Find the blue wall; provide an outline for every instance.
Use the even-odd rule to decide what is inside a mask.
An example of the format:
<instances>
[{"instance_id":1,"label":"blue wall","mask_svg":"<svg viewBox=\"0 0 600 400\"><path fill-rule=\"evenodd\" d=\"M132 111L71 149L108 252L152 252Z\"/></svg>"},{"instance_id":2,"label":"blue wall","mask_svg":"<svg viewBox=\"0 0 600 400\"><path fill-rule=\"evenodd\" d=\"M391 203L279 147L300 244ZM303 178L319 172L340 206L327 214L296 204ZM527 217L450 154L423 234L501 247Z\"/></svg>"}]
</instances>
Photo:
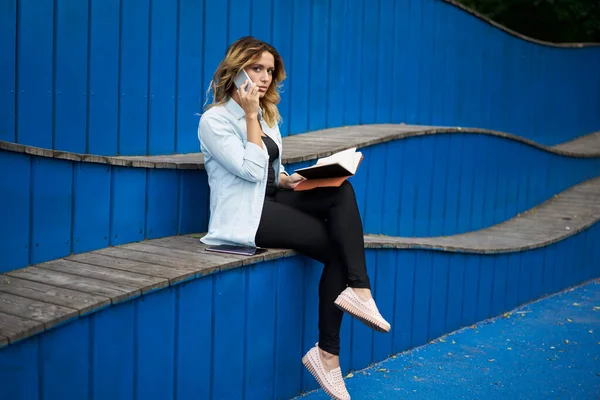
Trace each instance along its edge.
<instances>
[{"instance_id":1,"label":"blue wall","mask_svg":"<svg viewBox=\"0 0 600 400\"><path fill-rule=\"evenodd\" d=\"M0 180L2 187L0 204L0 273L49 260L65 257L72 253L80 253L119 244L172 235L206 231L208 223L208 187L206 171L134 168L61 160L8 152L0 150Z\"/></svg>"},{"instance_id":2,"label":"blue wall","mask_svg":"<svg viewBox=\"0 0 600 400\"><path fill-rule=\"evenodd\" d=\"M301 357L317 340L317 287L322 266L305 258L295 256L222 272L167 288L103 310L0 350L0 385L4 397L13 400L46 399L173 399L210 399L221 400L291 398L301 390L315 389L315 380L302 368ZM516 306L600 275L600 247L588 245L600 241L600 227L598 223L583 232L550 246L524 252L489 255L452 253L421 250L367 249L367 259L375 297L382 312L393 324L389 334L377 333L347 316L343 319L341 353L342 370L346 373L410 348L422 345L446 333L490 317L500 315Z\"/></svg>"},{"instance_id":3,"label":"blue wall","mask_svg":"<svg viewBox=\"0 0 600 400\"><path fill-rule=\"evenodd\" d=\"M500 223L539 204L573 185L600 175L600 158L574 158L558 155L515 140L484 134L454 133L413 137L368 147L361 149L365 158L352 182L355 189L365 232L395 236L429 236L450 235L479 229ZM121 167L40 157L0 150L0 182L4 183L0 206L0 250L0 272L100 248L153 238L196 232L205 232L208 228L209 199L207 176L205 170L180 170ZM315 162L287 165L289 172Z\"/></svg>"},{"instance_id":4,"label":"blue wall","mask_svg":"<svg viewBox=\"0 0 600 400\"><path fill-rule=\"evenodd\" d=\"M284 135L331 127L385 122L489 128L512 133L541 143L554 144L600 129L600 47L566 48L544 46L516 38L441 0L369 0L319 0L306 1L266 0L220 2L200 0L106 0L99 2L68 0L4 0L0 6L0 140L79 153L136 155L198 152L196 129L205 89L228 44L248 33L275 44L284 58L289 75L281 105Z\"/></svg>"}]
</instances>

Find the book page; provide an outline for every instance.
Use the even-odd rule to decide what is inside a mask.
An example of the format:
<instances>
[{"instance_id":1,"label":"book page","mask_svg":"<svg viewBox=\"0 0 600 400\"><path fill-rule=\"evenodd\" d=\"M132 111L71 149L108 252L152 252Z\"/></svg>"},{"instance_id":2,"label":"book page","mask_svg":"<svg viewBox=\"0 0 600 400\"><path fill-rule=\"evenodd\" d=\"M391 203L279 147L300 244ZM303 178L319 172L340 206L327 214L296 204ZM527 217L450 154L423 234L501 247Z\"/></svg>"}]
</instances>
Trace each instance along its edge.
<instances>
[{"instance_id":1,"label":"book page","mask_svg":"<svg viewBox=\"0 0 600 400\"><path fill-rule=\"evenodd\" d=\"M356 152L356 148L352 148L339 152L327 157L322 158L317 161L316 165L327 165L334 164L338 163L347 170L353 173L355 173L361 158L362 153Z\"/></svg>"}]
</instances>

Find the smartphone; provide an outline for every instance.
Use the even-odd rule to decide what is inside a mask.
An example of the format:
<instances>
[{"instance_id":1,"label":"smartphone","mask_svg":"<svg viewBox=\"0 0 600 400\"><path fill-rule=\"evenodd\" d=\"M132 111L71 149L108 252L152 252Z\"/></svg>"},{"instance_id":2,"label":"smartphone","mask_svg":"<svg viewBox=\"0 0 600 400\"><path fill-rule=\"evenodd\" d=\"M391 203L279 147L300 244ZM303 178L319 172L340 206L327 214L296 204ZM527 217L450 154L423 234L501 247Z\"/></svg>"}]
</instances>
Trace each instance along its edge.
<instances>
[{"instance_id":1,"label":"smartphone","mask_svg":"<svg viewBox=\"0 0 600 400\"><path fill-rule=\"evenodd\" d=\"M246 72L245 69L241 69L241 70L238 74L234 80L235 85L236 85L239 90L247 79L249 83L247 87L246 86L246 90L247 92L250 88L251 83L252 85L252 81Z\"/></svg>"},{"instance_id":2,"label":"smartphone","mask_svg":"<svg viewBox=\"0 0 600 400\"><path fill-rule=\"evenodd\" d=\"M264 248L253 247L247 246L223 245L217 245L215 246L210 246L206 248L206 251L225 253L249 256L255 255L263 253L268 250Z\"/></svg>"}]
</instances>

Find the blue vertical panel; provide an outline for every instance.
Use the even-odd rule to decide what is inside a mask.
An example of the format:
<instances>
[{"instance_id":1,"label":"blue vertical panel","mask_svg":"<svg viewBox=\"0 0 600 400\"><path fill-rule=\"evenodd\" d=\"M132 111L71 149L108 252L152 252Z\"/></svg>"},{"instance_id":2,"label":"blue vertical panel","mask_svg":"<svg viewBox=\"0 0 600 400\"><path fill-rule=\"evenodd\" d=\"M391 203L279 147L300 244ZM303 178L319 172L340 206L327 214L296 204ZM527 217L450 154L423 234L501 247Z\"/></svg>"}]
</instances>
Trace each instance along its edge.
<instances>
[{"instance_id":1,"label":"blue vertical panel","mask_svg":"<svg viewBox=\"0 0 600 400\"><path fill-rule=\"evenodd\" d=\"M98 313L93 314L90 319L90 328L92 332L91 350L92 354L90 367L92 372L92 391L94 399L128 400L134 398L134 348L136 339L134 335L135 307L133 302L126 302L108 308Z\"/></svg>"},{"instance_id":2,"label":"blue vertical panel","mask_svg":"<svg viewBox=\"0 0 600 400\"><path fill-rule=\"evenodd\" d=\"M48 400L61 399L84 399L88 397L90 388L89 372L90 350L90 329L89 318L84 318L66 324L57 329L46 332L39 338L39 348L40 356L39 360L41 372L40 377L41 397Z\"/></svg>"},{"instance_id":3,"label":"blue vertical panel","mask_svg":"<svg viewBox=\"0 0 600 400\"><path fill-rule=\"evenodd\" d=\"M213 330L215 334L213 338L212 390L211 397L215 399L243 399L244 341L246 326L246 315L243 305L246 301L246 269L239 268L220 273L214 276L213 297Z\"/></svg>"},{"instance_id":4,"label":"blue vertical panel","mask_svg":"<svg viewBox=\"0 0 600 400\"><path fill-rule=\"evenodd\" d=\"M203 26L204 30L203 53L203 80L204 86L203 90L207 90L215 72L221 60L224 56L228 45L227 38L228 26L227 13L222 10L228 10L228 1L219 2L209 1L204 2ZM212 102L212 93L207 101Z\"/></svg>"},{"instance_id":5,"label":"blue vertical panel","mask_svg":"<svg viewBox=\"0 0 600 400\"><path fill-rule=\"evenodd\" d=\"M151 398L168 399L173 397L174 389L174 375L175 359L174 355L175 343L175 289L167 288L142 297L135 303L136 359L136 385L135 390L136 398L143 399Z\"/></svg>"},{"instance_id":6,"label":"blue vertical panel","mask_svg":"<svg viewBox=\"0 0 600 400\"><path fill-rule=\"evenodd\" d=\"M17 0L5 1L0 4L0 46L3 50L3 55L0 61L0 74L3 78L0 82L0 140L12 142L16 142L15 119L15 113L16 67L16 60L17 14Z\"/></svg>"},{"instance_id":7,"label":"blue vertical panel","mask_svg":"<svg viewBox=\"0 0 600 400\"><path fill-rule=\"evenodd\" d=\"M369 164L367 182L367 186L365 202L364 229L366 233L378 233L395 234L388 232L382 232L383 220L383 204L386 197L385 193L388 189L393 191L397 188L390 187L390 183L387 178L387 172L390 171L394 175L394 169L390 170L386 169L386 160L393 157L387 157L387 144L381 144L370 148L369 157Z\"/></svg>"},{"instance_id":8,"label":"blue vertical panel","mask_svg":"<svg viewBox=\"0 0 600 400\"><path fill-rule=\"evenodd\" d=\"M591 273L593 277L600 277L600 246L592 246L592 250L593 254L591 263L592 269ZM593 234L592 235L592 242L597 243L600 241L600 223L597 222L593 225L592 230ZM555 272L559 268L555 267Z\"/></svg>"},{"instance_id":9,"label":"blue vertical panel","mask_svg":"<svg viewBox=\"0 0 600 400\"><path fill-rule=\"evenodd\" d=\"M545 247L538 250L539 253L543 253L544 263L541 291L541 295L548 295L554 293L553 282L554 272L556 260L556 245L550 245Z\"/></svg>"},{"instance_id":10,"label":"blue vertical panel","mask_svg":"<svg viewBox=\"0 0 600 400\"><path fill-rule=\"evenodd\" d=\"M255 7L251 7L252 3L248 1L240 0L229 0L228 6L230 11L228 13L228 36L227 43L230 44L242 37L247 36L251 34L251 26L252 12ZM261 25L269 25L265 22L268 20L263 20ZM207 13L207 17L211 18L213 17ZM260 12L265 10L256 10Z\"/></svg>"},{"instance_id":11,"label":"blue vertical panel","mask_svg":"<svg viewBox=\"0 0 600 400\"><path fill-rule=\"evenodd\" d=\"M570 264L571 261L567 259L567 241L563 240L556 243L552 246L556 247L556 251L555 255L556 259L553 280L554 291L557 292L567 287L564 279L566 272L566 270Z\"/></svg>"},{"instance_id":12,"label":"blue vertical panel","mask_svg":"<svg viewBox=\"0 0 600 400\"><path fill-rule=\"evenodd\" d=\"M446 77L448 68L447 55L448 51L445 37L447 25L443 22L447 20L446 9L441 3L436 3L429 13L429 18L433 20L430 35L433 37L431 46L432 48L430 65L427 66L430 68L429 78L430 82L430 90L428 94L430 96L429 109L431 114L427 123L434 125L444 125L443 116L447 93L446 88L450 79ZM444 91L439 89L444 87Z\"/></svg>"},{"instance_id":13,"label":"blue vertical panel","mask_svg":"<svg viewBox=\"0 0 600 400\"><path fill-rule=\"evenodd\" d=\"M120 0L104 0L100 2L90 2L89 47L89 80L88 143L87 152L93 154L116 155L118 151L119 107L119 81L120 77L119 68L120 40Z\"/></svg>"},{"instance_id":14,"label":"blue vertical panel","mask_svg":"<svg viewBox=\"0 0 600 400\"><path fill-rule=\"evenodd\" d=\"M437 137L419 137L418 140L420 145L417 155L418 162L413 167L417 167L417 177L415 217L415 229L414 234L417 236L427 236L429 231L430 219L430 213L432 200L434 165L436 161L434 158L435 147L437 147ZM432 146L432 140L435 145Z\"/></svg>"},{"instance_id":15,"label":"blue vertical panel","mask_svg":"<svg viewBox=\"0 0 600 400\"><path fill-rule=\"evenodd\" d=\"M573 284L576 285L582 282L583 278L584 261L585 245L585 231L582 232L570 237L570 238L573 243L573 256L571 266L573 273Z\"/></svg>"},{"instance_id":16,"label":"blue vertical panel","mask_svg":"<svg viewBox=\"0 0 600 400\"><path fill-rule=\"evenodd\" d=\"M150 99L148 111L148 154L154 155L161 154L170 154L175 152L175 124L176 106L177 66L178 8L177 2L170 0L152 0L151 4L150 43L150 62L148 67L150 68L149 91Z\"/></svg>"},{"instance_id":17,"label":"blue vertical panel","mask_svg":"<svg viewBox=\"0 0 600 400\"><path fill-rule=\"evenodd\" d=\"M56 19L55 68L55 115L54 148L66 151L85 153L87 142L86 132L87 114L87 98L88 16L88 3L76 0L57 0Z\"/></svg>"},{"instance_id":18,"label":"blue vertical panel","mask_svg":"<svg viewBox=\"0 0 600 400\"><path fill-rule=\"evenodd\" d=\"M369 187L368 177L371 163L374 161L370 155L373 148L370 147L360 149L364 157L363 161L359 167L356 174L348 180L353 186L355 192L357 204L361 217L364 222L367 210L365 206L366 202L367 191Z\"/></svg>"},{"instance_id":19,"label":"blue vertical panel","mask_svg":"<svg viewBox=\"0 0 600 400\"><path fill-rule=\"evenodd\" d=\"M444 201L442 205L444 218L441 232L438 234L445 235L454 234L458 232L459 221L460 197L461 192L463 171L461 169L461 161L468 156L463 153L464 137L462 134L453 134L449 136L449 142L445 152L446 163L445 192L442 197Z\"/></svg>"},{"instance_id":20,"label":"blue vertical panel","mask_svg":"<svg viewBox=\"0 0 600 400\"><path fill-rule=\"evenodd\" d=\"M0 265L0 273L29 265L30 210L30 194L32 189L30 185L30 167L31 157L25 154L0 151L0 180L3 186L0 198L0 218L3 222L0 226Z\"/></svg>"},{"instance_id":21,"label":"blue vertical panel","mask_svg":"<svg viewBox=\"0 0 600 400\"><path fill-rule=\"evenodd\" d=\"M356 370L365 368L373 359L373 340L374 330L355 318L352 318L352 337L351 360L351 369ZM375 266L377 262L376 255L377 257L376 250L368 249L365 252L367 268L367 273L370 279L372 286L376 281L375 270Z\"/></svg>"},{"instance_id":22,"label":"blue vertical panel","mask_svg":"<svg viewBox=\"0 0 600 400\"><path fill-rule=\"evenodd\" d=\"M291 110L289 118L289 130L290 134L306 132L308 128L307 121L309 110L308 98L309 94L309 84L310 78L309 74L310 58L310 24L307 22L311 20L310 11L311 3L306 1L293 1L292 43L290 47L294 50L291 59L291 72L289 80L289 84L291 97Z\"/></svg>"},{"instance_id":23,"label":"blue vertical panel","mask_svg":"<svg viewBox=\"0 0 600 400\"><path fill-rule=\"evenodd\" d=\"M0 383L3 398L14 400L27 400L39 398L39 394L38 375L39 377L38 364L39 357L38 350L38 343L39 337L37 336L12 345L0 351Z\"/></svg>"},{"instance_id":24,"label":"blue vertical panel","mask_svg":"<svg viewBox=\"0 0 600 400\"><path fill-rule=\"evenodd\" d=\"M495 191L495 197L492 204L493 208L492 212L488 212L493 217L489 224L491 225L502 222L515 216L517 214L507 215L508 208L507 203L507 188L509 179L513 179L518 175L518 171L512 171L510 166L514 163L507 157L497 157L497 167ZM496 143L496 154L511 154L515 146L514 145L513 141L503 140Z\"/></svg>"},{"instance_id":25,"label":"blue vertical panel","mask_svg":"<svg viewBox=\"0 0 600 400\"><path fill-rule=\"evenodd\" d=\"M463 145L463 150L461 159L456 164L456 168L460 170L459 184L458 205L457 228L455 232L460 233L472 230L472 220L473 212L472 203L473 201L475 177L479 173L480 169L479 161L476 157L476 136L472 134L461 134L460 139Z\"/></svg>"},{"instance_id":26,"label":"blue vertical panel","mask_svg":"<svg viewBox=\"0 0 600 400\"><path fill-rule=\"evenodd\" d=\"M417 192L419 185L416 168L414 166L418 163L419 157L419 151L421 138L415 137L405 139L400 142L404 144L403 152L404 156L400 161L400 165L398 166L397 173L402 175L401 182L402 186L401 191L401 197L398 204L401 204L398 233L399 236L415 236L415 215Z\"/></svg>"},{"instance_id":27,"label":"blue vertical panel","mask_svg":"<svg viewBox=\"0 0 600 400\"><path fill-rule=\"evenodd\" d=\"M517 187L516 202L517 206L516 208L518 213L522 212L530 208L530 204L528 196L528 190L525 189L529 187L529 182L531 174L531 169L536 166L532 166L532 159L529 146L522 143L518 143L516 151L513 156L513 161L518 165L519 173L511 177Z\"/></svg>"},{"instance_id":28,"label":"blue vertical panel","mask_svg":"<svg viewBox=\"0 0 600 400\"><path fill-rule=\"evenodd\" d=\"M375 275L371 277L372 285L374 289L373 294L381 314L390 324L394 323L395 294L397 263L396 251L385 249L375 250L376 260L376 268ZM373 330L373 360L383 360L389 357L393 352L393 335L389 332L384 334ZM391 330L398 327L392 326ZM398 328L403 329L402 325Z\"/></svg>"},{"instance_id":29,"label":"blue vertical panel","mask_svg":"<svg viewBox=\"0 0 600 400\"><path fill-rule=\"evenodd\" d=\"M319 336L318 327L318 303L319 299L318 288L322 270L322 264L310 259L305 258L303 288L303 302L304 304L302 340L303 338L302 356L316 344ZM314 378L307 369L303 367L302 374L301 387L303 391L307 391L317 388L318 384Z\"/></svg>"},{"instance_id":30,"label":"blue vertical panel","mask_svg":"<svg viewBox=\"0 0 600 400\"><path fill-rule=\"evenodd\" d=\"M419 70L419 79L418 77L419 92L417 118L418 123L424 124L431 123L431 103L432 87L431 82L433 73L432 68L434 64L433 59L433 54L435 45L434 41L435 23L435 18L434 3L431 1L420 1L416 5L414 1L413 3L416 12L420 23L419 30L419 41L420 47L417 55L415 54Z\"/></svg>"},{"instance_id":31,"label":"blue vertical panel","mask_svg":"<svg viewBox=\"0 0 600 400\"><path fill-rule=\"evenodd\" d=\"M447 298L446 321L444 332L452 332L458 329L462 326L462 313L464 286L465 267L467 256L465 254L455 253L446 256L449 258L448 283Z\"/></svg>"},{"instance_id":32,"label":"blue vertical panel","mask_svg":"<svg viewBox=\"0 0 600 400\"><path fill-rule=\"evenodd\" d=\"M387 82L392 88L391 94L392 110L392 120L389 122L398 123L406 121L406 112L407 102L411 100L407 95L407 86L412 77L406 73L412 63L407 50L409 43L409 32L411 19L409 15L410 2L401 1L403 2L394 2L394 28L393 37L394 47L390 50L393 56L393 66L390 72L391 77Z\"/></svg>"},{"instance_id":33,"label":"blue vertical panel","mask_svg":"<svg viewBox=\"0 0 600 400\"><path fill-rule=\"evenodd\" d=\"M448 300L449 281L450 265L450 253L434 252L433 254L432 269L431 300L429 318L429 324L428 341L442 336L445 332Z\"/></svg>"},{"instance_id":34,"label":"blue vertical panel","mask_svg":"<svg viewBox=\"0 0 600 400\"><path fill-rule=\"evenodd\" d=\"M283 83L281 94L281 101L278 106L279 111L282 117L283 121L280 127L282 136L286 136L289 131L290 105L291 98L290 87L290 82L289 78L292 54L291 44L292 36L292 21L293 17L292 12L293 3L287 0L273 0L273 6L272 29L273 33L272 44L277 50L283 60L285 70L288 77Z\"/></svg>"},{"instance_id":35,"label":"blue vertical panel","mask_svg":"<svg viewBox=\"0 0 600 400\"><path fill-rule=\"evenodd\" d=\"M345 373L351 370L352 342L352 317L348 315L345 315L342 320L340 335L340 366L343 373Z\"/></svg>"},{"instance_id":36,"label":"blue vertical panel","mask_svg":"<svg viewBox=\"0 0 600 400\"><path fill-rule=\"evenodd\" d=\"M479 256L475 254L470 254L466 256L464 282L464 286L462 312L462 326L467 326L477 322L477 312L478 292L480 268Z\"/></svg>"},{"instance_id":37,"label":"blue vertical panel","mask_svg":"<svg viewBox=\"0 0 600 400\"><path fill-rule=\"evenodd\" d=\"M289 258L285 258L277 264L277 284L276 289L277 297L275 338L276 336L274 367L275 371L274 392L273 398L292 398L300 392L300 379L302 375L303 365L299 362L304 354L304 350L302 340L304 301L304 258L297 256Z\"/></svg>"},{"instance_id":38,"label":"blue vertical panel","mask_svg":"<svg viewBox=\"0 0 600 400\"><path fill-rule=\"evenodd\" d=\"M492 316L497 316L506 311L505 305L506 301L506 296L508 281L507 283L508 269L508 263L509 257L505 254L499 254L488 257L493 260L494 266L493 286L492 291L491 312Z\"/></svg>"},{"instance_id":39,"label":"blue vertical panel","mask_svg":"<svg viewBox=\"0 0 600 400\"><path fill-rule=\"evenodd\" d=\"M351 87L350 82L345 75L345 64L344 60L346 52L347 44L344 35L344 30L347 23L344 12L345 3L349 0L330 0L328 61L327 80L327 102L326 107L327 117L326 119L327 127L336 127L344 125L344 101L346 88Z\"/></svg>"},{"instance_id":40,"label":"blue vertical panel","mask_svg":"<svg viewBox=\"0 0 600 400\"><path fill-rule=\"evenodd\" d=\"M209 208L209 191L207 173L203 170L179 170L179 176L180 180L179 189L179 217L178 234L184 234L202 232L206 232L208 228Z\"/></svg>"},{"instance_id":41,"label":"blue vertical panel","mask_svg":"<svg viewBox=\"0 0 600 400\"><path fill-rule=\"evenodd\" d=\"M378 65L379 17L379 7L380 0L370 0L363 8L363 26L361 47L362 67L360 75L355 75L357 79L353 79L360 87L360 92L350 93L347 95L356 95L361 99L360 108L360 124L369 124L375 122L376 112L378 101L377 85Z\"/></svg>"},{"instance_id":42,"label":"blue vertical panel","mask_svg":"<svg viewBox=\"0 0 600 400\"><path fill-rule=\"evenodd\" d=\"M530 250L532 262L529 266L532 270L532 283L531 287L532 293L532 299L536 299L541 297L542 291L542 285L544 272L544 265L545 261L543 252L540 248L535 250Z\"/></svg>"},{"instance_id":43,"label":"blue vertical panel","mask_svg":"<svg viewBox=\"0 0 600 400\"><path fill-rule=\"evenodd\" d=\"M388 235L398 235L398 231L399 223L402 213L403 204L401 204L402 192L402 179L403 173L399 170L398 160L404 159L404 146L402 141L397 141L387 142L387 156L384 161L384 173L386 174L384 195L382 200L380 200L383 204L381 214L382 220L381 227L381 231Z\"/></svg>"},{"instance_id":44,"label":"blue vertical panel","mask_svg":"<svg viewBox=\"0 0 600 400\"><path fill-rule=\"evenodd\" d=\"M498 255L480 255L476 257L479 259L479 266L480 270L478 291L476 320L479 321L490 317L491 311L492 293L495 267L494 260Z\"/></svg>"},{"instance_id":45,"label":"blue vertical panel","mask_svg":"<svg viewBox=\"0 0 600 400\"><path fill-rule=\"evenodd\" d=\"M404 122L410 124L419 123L418 118L418 112L419 100L421 93L421 89L419 86L420 64L414 61L420 54L422 42L421 41L422 36L421 27L421 9L420 2L410 1L407 12L409 21L410 21L408 30L406 51L408 56L407 67L403 74L408 78L408 84L406 87L406 93L404 97L406 104L406 117Z\"/></svg>"},{"instance_id":46,"label":"blue vertical panel","mask_svg":"<svg viewBox=\"0 0 600 400\"><path fill-rule=\"evenodd\" d=\"M452 24L442 26L443 32L443 37L438 39L436 46L437 48L444 47L444 63L442 66L447 77L444 84L444 88L439 95L443 95L443 106L441 120L442 125L457 125L456 110L457 102L455 100L460 89L456 88L467 89L463 86L460 86L459 78L462 69L457 61L462 59L459 52L464 45L462 40L459 36L458 30L459 25ZM443 10L442 15L442 20L451 20L454 10L453 5L443 3L438 3L438 9Z\"/></svg>"},{"instance_id":47,"label":"blue vertical panel","mask_svg":"<svg viewBox=\"0 0 600 400\"><path fill-rule=\"evenodd\" d=\"M17 141L22 144L45 148L52 148L53 104L53 20L50 16L54 13L54 0L21 0L18 5L17 38L17 85L18 91L17 109L24 112L17 112ZM31 110L35 110L35 117L32 117Z\"/></svg>"},{"instance_id":48,"label":"blue vertical panel","mask_svg":"<svg viewBox=\"0 0 600 400\"><path fill-rule=\"evenodd\" d=\"M448 176L449 170L456 170L455 165L450 165L449 160L452 156L451 149L452 137L448 134L442 134L426 138L434 142L433 155L433 167L431 173L431 188L429 206L429 212L428 225L424 233L427 236L438 236L443 234L446 219L445 208L448 201L446 197L446 187L455 185L457 181L449 181Z\"/></svg>"},{"instance_id":49,"label":"blue vertical panel","mask_svg":"<svg viewBox=\"0 0 600 400\"><path fill-rule=\"evenodd\" d=\"M498 177L501 173L499 164L500 158L499 152L497 150L502 139L495 137L488 137L485 143L484 152L486 159L484 162L486 167L485 181L481 182L484 188L484 196L481 213L482 213L481 225L475 226L474 229L494 225L495 219L494 208L497 200L498 192Z\"/></svg>"},{"instance_id":50,"label":"blue vertical panel","mask_svg":"<svg viewBox=\"0 0 600 400\"><path fill-rule=\"evenodd\" d=\"M201 113L206 89L202 80L202 64L203 58L202 54L203 30L203 3L196 0L179 0L178 39L177 87L176 126L176 153L199 152L199 143L197 135L197 129L199 118L197 114Z\"/></svg>"},{"instance_id":51,"label":"blue vertical panel","mask_svg":"<svg viewBox=\"0 0 600 400\"><path fill-rule=\"evenodd\" d=\"M287 296L287 293L276 293L277 265L280 261L273 261L258 264L251 266L247 275L247 293L245 305L246 311L246 328L244 334L246 342L244 373L244 397L248 399L270 398L273 394L273 384L276 372L274 362L277 337L275 335L276 321L276 296Z\"/></svg>"},{"instance_id":52,"label":"blue vertical panel","mask_svg":"<svg viewBox=\"0 0 600 400\"><path fill-rule=\"evenodd\" d=\"M251 2L252 6L251 11L252 15L251 28L251 35L258 39L271 43L272 17L271 13L272 11L272 0L254 0Z\"/></svg>"},{"instance_id":53,"label":"blue vertical panel","mask_svg":"<svg viewBox=\"0 0 600 400\"><path fill-rule=\"evenodd\" d=\"M343 70L344 80L346 86L344 104L344 116L343 125L358 125L360 121L361 93L361 83L363 82L362 63L363 59L362 50L362 31L364 27L362 14L364 7L363 3L367 0L347 0L345 3L345 9L346 23L344 27L344 42L346 42L345 53L345 62Z\"/></svg>"},{"instance_id":54,"label":"blue vertical panel","mask_svg":"<svg viewBox=\"0 0 600 400\"><path fill-rule=\"evenodd\" d=\"M520 252L521 256L519 283L518 303L522 304L532 300L532 282L535 278L533 275L533 265L535 261L533 258L533 253L531 251Z\"/></svg>"},{"instance_id":55,"label":"blue vertical panel","mask_svg":"<svg viewBox=\"0 0 600 400\"><path fill-rule=\"evenodd\" d=\"M192 280L176 287L176 326L175 330L176 352L176 399L194 399L201 398L210 399L211 377L211 356L213 349L212 321L213 313L212 301L213 297L213 277L207 277L202 279Z\"/></svg>"},{"instance_id":56,"label":"blue vertical panel","mask_svg":"<svg viewBox=\"0 0 600 400\"><path fill-rule=\"evenodd\" d=\"M36 157L32 159L31 182L31 208L32 212L31 219L31 244L30 263L34 264L67 256L71 251L72 186L73 176L72 162L46 158Z\"/></svg>"},{"instance_id":57,"label":"blue vertical panel","mask_svg":"<svg viewBox=\"0 0 600 400\"><path fill-rule=\"evenodd\" d=\"M171 169L148 169L147 203L146 239L177 235L178 220L179 190L179 171ZM201 214L201 209L195 211Z\"/></svg>"},{"instance_id":58,"label":"blue vertical panel","mask_svg":"<svg viewBox=\"0 0 600 400\"><path fill-rule=\"evenodd\" d=\"M505 177L505 186L506 190L505 197L505 210L501 222L517 215L521 210L518 209L518 203L519 189L518 185L519 181L519 177L523 172L520 167L519 158L519 154L522 148L520 144L515 142L510 142L511 146L512 159L508 160L508 159L504 162L503 173Z\"/></svg>"},{"instance_id":59,"label":"blue vertical panel","mask_svg":"<svg viewBox=\"0 0 600 400\"><path fill-rule=\"evenodd\" d=\"M416 263L416 256L417 252L413 250L397 250L396 270L397 269L395 284L395 295L394 315L392 324L393 346L393 352L397 353L411 348L412 329L413 325L413 303L414 283Z\"/></svg>"},{"instance_id":60,"label":"blue vertical panel","mask_svg":"<svg viewBox=\"0 0 600 400\"><path fill-rule=\"evenodd\" d=\"M144 240L146 208L146 178L147 170L140 168L112 167L112 171L110 237L110 245L116 245Z\"/></svg>"},{"instance_id":61,"label":"blue vertical panel","mask_svg":"<svg viewBox=\"0 0 600 400\"><path fill-rule=\"evenodd\" d=\"M429 251L417 251L415 266L414 291L412 329L411 347L421 346L427 342L429 335L429 321L431 298L431 288L433 269L432 271L433 252Z\"/></svg>"},{"instance_id":62,"label":"blue vertical panel","mask_svg":"<svg viewBox=\"0 0 600 400\"><path fill-rule=\"evenodd\" d=\"M81 253L107 247L109 243L108 239L110 231L109 222L110 218L111 174L109 165L78 162L74 164L73 197L73 253Z\"/></svg>"},{"instance_id":63,"label":"blue vertical panel","mask_svg":"<svg viewBox=\"0 0 600 400\"><path fill-rule=\"evenodd\" d=\"M511 310L519 304L519 296L520 279L521 253L517 252L518 253L509 253L507 263L506 283L505 300L505 304L504 306L506 310Z\"/></svg>"},{"instance_id":64,"label":"blue vertical panel","mask_svg":"<svg viewBox=\"0 0 600 400\"><path fill-rule=\"evenodd\" d=\"M119 155L146 155L148 139L148 113L149 67L150 17L150 0L121 0L120 91L119 150Z\"/></svg>"},{"instance_id":65,"label":"blue vertical panel","mask_svg":"<svg viewBox=\"0 0 600 400\"><path fill-rule=\"evenodd\" d=\"M482 228L484 224L485 207L486 203L486 193L492 188L493 182L488 182L488 171L494 166L488 166L487 159L489 155L486 151L486 144L489 144L490 137L484 135L478 134L473 137L474 151L474 164L475 170L470 171L473 175L472 199L471 208L471 214L469 230L474 230Z\"/></svg>"},{"instance_id":66,"label":"blue vertical panel","mask_svg":"<svg viewBox=\"0 0 600 400\"><path fill-rule=\"evenodd\" d=\"M326 127L327 112L327 97L330 90L327 80L328 56L328 48L329 40L328 36L329 22L329 0L320 0L322 1L311 2L310 37L309 49L310 53L309 57L310 61L309 70L310 71L308 85L309 90L308 103L309 111L307 116L308 122L308 130L311 131L322 129Z\"/></svg>"}]
</instances>

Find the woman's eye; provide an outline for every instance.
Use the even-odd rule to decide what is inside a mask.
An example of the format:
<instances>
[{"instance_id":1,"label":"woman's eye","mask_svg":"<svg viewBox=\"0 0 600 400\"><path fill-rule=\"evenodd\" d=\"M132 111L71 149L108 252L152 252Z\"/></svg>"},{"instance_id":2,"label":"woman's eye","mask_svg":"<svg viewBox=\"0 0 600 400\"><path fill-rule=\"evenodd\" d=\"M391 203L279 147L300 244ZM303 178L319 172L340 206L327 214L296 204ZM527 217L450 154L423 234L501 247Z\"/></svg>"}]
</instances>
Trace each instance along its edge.
<instances>
[{"instance_id":1,"label":"woman's eye","mask_svg":"<svg viewBox=\"0 0 600 400\"><path fill-rule=\"evenodd\" d=\"M261 70L261 68L259 67L254 67L254 71L256 72L260 72Z\"/></svg>"}]
</instances>

